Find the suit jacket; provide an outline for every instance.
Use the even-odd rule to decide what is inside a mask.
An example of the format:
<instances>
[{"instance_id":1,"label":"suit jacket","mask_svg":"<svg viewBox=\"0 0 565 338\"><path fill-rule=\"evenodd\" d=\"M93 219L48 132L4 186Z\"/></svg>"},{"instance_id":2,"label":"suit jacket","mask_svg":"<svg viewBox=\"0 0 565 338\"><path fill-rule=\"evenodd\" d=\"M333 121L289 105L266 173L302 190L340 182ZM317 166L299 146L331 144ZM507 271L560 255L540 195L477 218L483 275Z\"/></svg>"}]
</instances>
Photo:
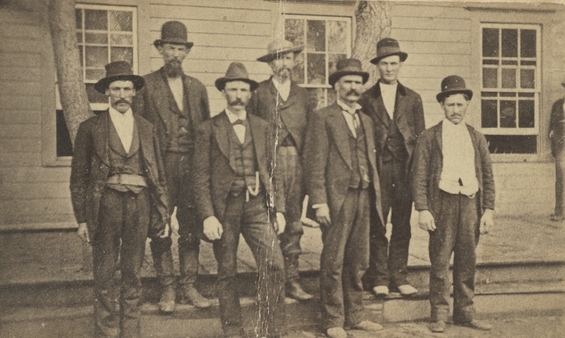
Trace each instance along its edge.
<instances>
[{"instance_id":1,"label":"suit jacket","mask_svg":"<svg viewBox=\"0 0 565 338\"><path fill-rule=\"evenodd\" d=\"M196 205L202 221L211 216L215 216L221 223L223 220L229 191L236 177L235 170L230 163L230 147L228 133L232 126L225 112L222 112L202 124L197 128L193 175ZM256 116L248 114L247 116L253 141L259 177L268 207L271 212L275 211L272 202L274 198L273 182L270 178L272 153L268 141L269 126L267 122Z\"/></svg>"},{"instance_id":2,"label":"suit jacket","mask_svg":"<svg viewBox=\"0 0 565 338\"><path fill-rule=\"evenodd\" d=\"M414 160L412 170L412 192L416 211L429 210L436 219L441 209L441 204L439 183L443 165L442 140L442 121L440 123L424 131L420 136L417 143L414 154ZM479 186L479 190L477 194L479 198L480 208L481 213L486 209L494 209L495 191L491 160L486 138L472 127L467 124L467 128L470 134L475 153L475 170Z\"/></svg>"},{"instance_id":3,"label":"suit jacket","mask_svg":"<svg viewBox=\"0 0 565 338\"><path fill-rule=\"evenodd\" d=\"M549 130L550 133L553 132L551 139L551 149L553 157L557 156L557 153L563 150L564 141L565 135L565 114L563 110L563 106L565 99L560 99L555 102L552 108L550 119Z\"/></svg>"},{"instance_id":4,"label":"suit jacket","mask_svg":"<svg viewBox=\"0 0 565 338\"><path fill-rule=\"evenodd\" d=\"M335 102L330 106L314 112L308 126L304 152L304 162L307 191L312 205L327 203L330 209L331 217L335 219L343 204L348 190L350 180L353 170L348 138L350 132L342 112L342 108ZM376 150L374 145L373 124L370 118L363 114L359 114L366 136L366 146L371 175L371 182L376 196L374 200L379 216L383 221L381 201L380 183L376 163Z\"/></svg>"},{"instance_id":5,"label":"suit jacket","mask_svg":"<svg viewBox=\"0 0 565 338\"><path fill-rule=\"evenodd\" d=\"M414 148L418 137L425 128L425 124L422 100L419 94L399 83L398 84L396 98L395 108L393 117L400 132L403 135L405 147L409 156L406 165L407 174L409 172ZM375 144L377 148L377 160L380 169L386 141L388 136L389 119L381 94L380 87L377 82L374 86L362 94L359 103L363 108L364 112L371 117L374 122L375 132Z\"/></svg>"},{"instance_id":6,"label":"suit jacket","mask_svg":"<svg viewBox=\"0 0 565 338\"><path fill-rule=\"evenodd\" d=\"M132 107L133 112L142 116L155 125L161 147L161 153L165 153L168 142L169 133L165 122L168 115L168 111L175 112L180 114L179 108L176 103L167 81L163 68L144 76L145 84L135 97ZM204 121L210 117L209 103L206 88L200 81L183 73L182 78L184 89L184 94L188 102L191 122L194 129Z\"/></svg>"},{"instance_id":7,"label":"suit jacket","mask_svg":"<svg viewBox=\"0 0 565 338\"><path fill-rule=\"evenodd\" d=\"M280 114L280 118L295 141L299 154L302 150L307 126L308 117L311 111L311 107L309 103L307 90L299 86L296 82L292 81L288 99L284 101L280 97L275 87L271 78L260 83L258 88L254 93L248 105L248 112L260 117L269 122L276 125L277 121L277 114ZM273 131L276 129L271 127Z\"/></svg>"},{"instance_id":8,"label":"suit jacket","mask_svg":"<svg viewBox=\"0 0 565 338\"><path fill-rule=\"evenodd\" d=\"M75 216L78 223L87 223L89 233L92 239L98 227L99 206L102 194L106 184L110 168L109 155L109 125L111 121L108 110L90 118L80 124L75 141L71 170L70 188L73 207ZM149 230L149 237L157 236L165 229L165 224L169 222L168 201L165 177L158 139L153 125L143 118L134 114L135 121L138 130L140 145L148 187L151 198L151 222Z\"/></svg>"}]
</instances>

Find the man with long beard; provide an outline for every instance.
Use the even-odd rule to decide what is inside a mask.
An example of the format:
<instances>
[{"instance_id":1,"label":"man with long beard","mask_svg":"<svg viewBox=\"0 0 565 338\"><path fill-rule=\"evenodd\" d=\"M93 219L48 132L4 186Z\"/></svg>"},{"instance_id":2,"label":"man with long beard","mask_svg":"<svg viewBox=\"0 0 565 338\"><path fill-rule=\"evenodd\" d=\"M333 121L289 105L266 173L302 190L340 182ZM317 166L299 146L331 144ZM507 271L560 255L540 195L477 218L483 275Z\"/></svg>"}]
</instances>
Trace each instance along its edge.
<instances>
[{"instance_id":1,"label":"man with long beard","mask_svg":"<svg viewBox=\"0 0 565 338\"><path fill-rule=\"evenodd\" d=\"M193 197L194 193L191 176L194 147L194 131L197 126L209 117L209 106L207 93L203 84L195 78L185 75L181 64L194 44L187 41L187 31L185 25L177 21L169 21L162 25L161 38L153 43L163 58L164 66L156 71L144 76L146 85L139 93L139 100L134 101L133 110L154 124L157 131L163 156L170 201L170 213L176 206L180 237L178 238L180 275L179 286L182 303L190 303L199 308L205 308L211 305L210 301L202 296L194 287L198 272L199 249L202 226L197 220ZM170 237L151 241L151 248L154 264L162 291L159 306L162 313L172 313L175 308L175 279L171 247L172 241Z\"/></svg>"}]
</instances>

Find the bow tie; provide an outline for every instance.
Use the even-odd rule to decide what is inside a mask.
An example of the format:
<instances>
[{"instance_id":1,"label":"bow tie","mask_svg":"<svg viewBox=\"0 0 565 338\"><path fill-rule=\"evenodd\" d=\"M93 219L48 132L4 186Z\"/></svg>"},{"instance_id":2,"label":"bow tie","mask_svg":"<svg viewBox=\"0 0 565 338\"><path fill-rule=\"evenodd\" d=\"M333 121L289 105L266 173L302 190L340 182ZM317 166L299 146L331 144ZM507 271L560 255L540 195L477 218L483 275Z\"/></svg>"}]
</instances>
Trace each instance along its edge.
<instances>
[{"instance_id":1,"label":"bow tie","mask_svg":"<svg viewBox=\"0 0 565 338\"><path fill-rule=\"evenodd\" d=\"M242 125L244 124L243 120L239 119L235 120L232 124L233 125Z\"/></svg>"}]
</instances>

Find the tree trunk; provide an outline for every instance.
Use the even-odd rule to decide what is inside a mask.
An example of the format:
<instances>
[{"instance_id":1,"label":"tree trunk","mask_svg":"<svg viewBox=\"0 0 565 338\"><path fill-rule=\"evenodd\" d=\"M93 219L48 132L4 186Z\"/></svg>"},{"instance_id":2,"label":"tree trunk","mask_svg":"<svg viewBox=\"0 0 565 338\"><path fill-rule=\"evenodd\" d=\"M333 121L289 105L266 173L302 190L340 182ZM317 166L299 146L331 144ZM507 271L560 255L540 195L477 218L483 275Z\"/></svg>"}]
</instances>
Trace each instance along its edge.
<instances>
[{"instance_id":1,"label":"tree trunk","mask_svg":"<svg viewBox=\"0 0 565 338\"><path fill-rule=\"evenodd\" d=\"M48 0L48 9L49 25L53 46L55 64L61 103L65 119L73 145L79 124L93 114L88 99L85 86L84 84L76 34L75 9L75 0Z\"/></svg>"},{"instance_id":2,"label":"tree trunk","mask_svg":"<svg viewBox=\"0 0 565 338\"><path fill-rule=\"evenodd\" d=\"M370 72L370 77L365 87L366 89L375 84L379 77L376 67L369 62L376 56L376 43L381 39L390 36L391 30L391 4L387 1L358 1L356 5L355 17L356 19L356 35L352 53L352 58L359 59L362 63L363 70Z\"/></svg>"}]
</instances>

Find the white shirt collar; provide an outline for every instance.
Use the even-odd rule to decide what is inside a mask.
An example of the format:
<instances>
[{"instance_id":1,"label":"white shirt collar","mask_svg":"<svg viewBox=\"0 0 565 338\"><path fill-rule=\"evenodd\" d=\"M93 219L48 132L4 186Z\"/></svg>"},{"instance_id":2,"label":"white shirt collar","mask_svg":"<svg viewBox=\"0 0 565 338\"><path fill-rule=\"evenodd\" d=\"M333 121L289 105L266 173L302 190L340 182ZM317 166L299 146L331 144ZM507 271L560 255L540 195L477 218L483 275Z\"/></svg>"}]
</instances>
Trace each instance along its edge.
<instances>
[{"instance_id":1,"label":"white shirt collar","mask_svg":"<svg viewBox=\"0 0 565 338\"><path fill-rule=\"evenodd\" d=\"M379 84L381 92L396 92L398 86L398 82L397 82L393 84L387 84L380 81L379 80Z\"/></svg>"},{"instance_id":2,"label":"white shirt collar","mask_svg":"<svg viewBox=\"0 0 565 338\"><path fill-rule=\"evenodd\" d=\"M232 123L233 123L239 119L240 120L245 121L247 117L247 112L243 110L243 114L241 118L240 118L227 109L224 110L231 124Z\"/></svg>"},{"instance_id":3,"label":"white shirt collar","mask_svg":"<svg viewBox=\"0 0 565 338\"><path fill-rule=\"evenodd\" d=\"M336 102L342 109L350 113L351 114L353 114L358 110L362 109L361 105L360 105L357 103L355 103L355 105L353 108L349 106L340 99L338 98Z\"/></svg>"},{"instance_id":4,"label":"white shirt collar","mask_svg":"<svg viewBox=\"0 0 565 338\"><path fill-rule=\"evenodd\" d=\"M109 108L109 112L113 119L115 117L117 118L128 119L133 119L133 116L132 109L130 108L124 113L123 114L111 106Z\"/></svg>"},{"instance_id":5,"label":"white shirt collar","mask_svg":"<svg viewBox=\"0 0 565 338\"><path fill-rule=\"evenodd\" d=\"M463 121L456 125L446 118L443 119L443 124L444 128L450 131L459 132L463 131L461 130L466 130L466 123Z\"/></svg>"},{"instance_id":6,"label":"white shirt collar","mask_svg":"<svg viewBox=\"0 0 565 338\"><path fill-rule=\"evenodd\" d=\"M272 82L275 87L285 102L287 100L290 93L291 81L290 79L289 79L283 83L281 83L273 77L272 78Z\"/></svg>"}]
</instances>

